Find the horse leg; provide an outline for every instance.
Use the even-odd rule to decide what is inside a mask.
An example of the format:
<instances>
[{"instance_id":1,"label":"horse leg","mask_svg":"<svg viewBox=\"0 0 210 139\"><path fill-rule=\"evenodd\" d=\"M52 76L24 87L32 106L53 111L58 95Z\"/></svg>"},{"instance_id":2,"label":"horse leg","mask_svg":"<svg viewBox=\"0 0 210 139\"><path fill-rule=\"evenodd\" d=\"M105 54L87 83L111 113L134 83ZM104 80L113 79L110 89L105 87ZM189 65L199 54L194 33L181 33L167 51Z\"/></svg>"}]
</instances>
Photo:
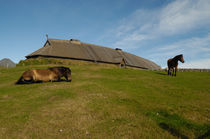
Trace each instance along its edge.
<instances>
[{"instance_id":1,"label":"horse leg","mask_svg":"<svg viewBox=\"0 0 210 139\"><path fill-rule=\"evenodd\" d=\"M168 68L168 76L170 73L170 68Z\"/></svg>"},{"instance_id":2,"label":"horse leg","mask_svg":"<svg viewBox=\"0 0 210 139\"><path fill-rule=\"evenodd\" d=\"M174 68L172 68L172 76L174 76Z\"/></svg>"},{"instance_id":3,"label":"horse leg","mask_svg":"<svg viewBox=\"0 0 210 139\"><path fill-rule=\"evenodd\" d=\"M65 76L66 81L69 81L68 78L69 77L65 75L64 78Z\"/></svg>"},{"instance_id":4,"label":"horse leg","mask_svg":"<svg viewBox=\"0 0 210 139\"><path fill-rule=\"evenodd\" d=\"M171 68L169 66L168 71L168 75L171 75Z\"/></svg>"},{"instance_id":5,"label":"horse leg","mask_svg":"<svg viewBox=\"0 0 210 139\"><path fill-rule=\"evenodd\" d=\"M62 78L58 77L54 79L54 82L60 82L62 80L60 79Z\"/></svg>"},{"instance_id":6,"label":"horse leg","mask_svg":"<svg viewBox=\"0 0 210 139\"><path fill-rule=\"evenodd\" d=\"M175 69L175 75L176 77L177 68L176 66Z\"/></svg>"},{"instance_id":7,"label":"horse leg","mask_svg":"<svg viewBox=\"0 0 210 139\"><path fill-rule=\"evenodd\" d=\"M61 80L61 78L59 76L57 80L59 83Z\"/></svg>"}]
</instances>

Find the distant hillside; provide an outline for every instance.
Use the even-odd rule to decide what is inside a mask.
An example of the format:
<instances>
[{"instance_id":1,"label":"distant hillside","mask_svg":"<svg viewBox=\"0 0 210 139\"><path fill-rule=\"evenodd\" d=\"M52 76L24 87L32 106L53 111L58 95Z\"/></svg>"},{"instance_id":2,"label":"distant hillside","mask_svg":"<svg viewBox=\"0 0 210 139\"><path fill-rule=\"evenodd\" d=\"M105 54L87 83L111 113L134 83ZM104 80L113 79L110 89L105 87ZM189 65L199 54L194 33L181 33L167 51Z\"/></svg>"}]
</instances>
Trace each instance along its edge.
<instances>
[{"instance_id":1,"label":"distant hillside","mask_svg":"<svg viewBox=\"0 0 210 139\"><path fill-rule=\"evenodd\" d=\"M3 58L5 59L0 60L0 66L3 67L9 68L12 67L16 67L16 64L14 62L7 58Z\"/></svg>"}]
</instances>

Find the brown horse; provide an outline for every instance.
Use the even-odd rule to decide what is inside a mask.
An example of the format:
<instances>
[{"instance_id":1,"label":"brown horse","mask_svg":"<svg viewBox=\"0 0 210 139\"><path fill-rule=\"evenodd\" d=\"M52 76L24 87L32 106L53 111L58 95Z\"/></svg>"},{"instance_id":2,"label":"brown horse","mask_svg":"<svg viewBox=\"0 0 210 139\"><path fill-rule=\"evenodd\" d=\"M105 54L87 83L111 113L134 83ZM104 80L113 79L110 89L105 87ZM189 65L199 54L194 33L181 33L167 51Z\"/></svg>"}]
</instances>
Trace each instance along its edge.
<instances>
[{"instance_id":1,"label":"brown horse","mask_svg":"<svg viewBox=\"0 0 210 139\"><path fill-rule=\"evenodd\" d=\"M70 68L64 67L50 67L52 68L44 69L34 69L26 71L25 71L16 83L17 84L33 83L40 82L46 82L61 81L61 77L65 77L66 81L70 81L72 80L71 77L71 72Z\"/></svg>"},{"instance_id":2,"label":"brown horse","mask_svg":"<svg viewBox=\"0 0 210 139\"><path fill-rule=\"evenodd\" d=\"M167 63L168 65L168 75L176 76L176 73L178 65L178 61L182 61L180 62L184 63L184 59L182 54L178 55L171 59L168 59ZM173 73L171 75L171 69Z\"/></svg>"}]
</instances>

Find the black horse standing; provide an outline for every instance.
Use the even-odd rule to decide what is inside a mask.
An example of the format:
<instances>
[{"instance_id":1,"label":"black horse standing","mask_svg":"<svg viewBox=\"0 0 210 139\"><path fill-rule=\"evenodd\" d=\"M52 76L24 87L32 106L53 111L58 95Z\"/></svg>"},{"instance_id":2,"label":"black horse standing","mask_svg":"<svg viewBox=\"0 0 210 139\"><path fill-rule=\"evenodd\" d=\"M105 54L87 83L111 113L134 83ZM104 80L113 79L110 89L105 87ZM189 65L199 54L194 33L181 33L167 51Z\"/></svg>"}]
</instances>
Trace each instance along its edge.
<instances>
[{"instance_id":1,"label":"black horse standing","mask_svg":"<svg viewBox=\"0 0 210 139\"><path fill-rule=\"evenodd\" d=\"M168 75L176 76L176 73L178 65L178 61L182 61L180 62L184 63L184 59L182 54L178 55L171 59L168 59L167 63L168 65ZM171 75L171 69L173 73Z\"/></svg>"}]
</instances>

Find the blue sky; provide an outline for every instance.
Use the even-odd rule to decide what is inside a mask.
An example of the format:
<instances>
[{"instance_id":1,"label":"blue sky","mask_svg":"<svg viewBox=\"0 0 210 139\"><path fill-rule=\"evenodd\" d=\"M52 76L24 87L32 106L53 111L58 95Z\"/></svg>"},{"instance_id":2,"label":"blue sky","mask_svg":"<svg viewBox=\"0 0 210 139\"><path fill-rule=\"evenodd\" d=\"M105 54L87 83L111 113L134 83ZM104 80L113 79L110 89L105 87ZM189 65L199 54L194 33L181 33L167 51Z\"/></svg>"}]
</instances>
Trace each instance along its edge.
<instances>
[{"instance_id":1,"label":"blue sky","mask_svg":"<svg viewBox=\"0 0 210 139\"><path fill-rule=\"evenodd\" d=\"M180 63L179 67L186 68L210 68L210 0L0 0L0 59L5 58L9 58L17 63L20 60L25 59L25 56L42 47L46 40L46 33L50 38L65 39L69 39L73 38L78 39L84 42L100 45L112 48L122 48L123 50L153 61L162 67L166 67L166 63L167 59L179 54L183 54L186 62L183 64Z\"/></svg>"}]
</instances>

